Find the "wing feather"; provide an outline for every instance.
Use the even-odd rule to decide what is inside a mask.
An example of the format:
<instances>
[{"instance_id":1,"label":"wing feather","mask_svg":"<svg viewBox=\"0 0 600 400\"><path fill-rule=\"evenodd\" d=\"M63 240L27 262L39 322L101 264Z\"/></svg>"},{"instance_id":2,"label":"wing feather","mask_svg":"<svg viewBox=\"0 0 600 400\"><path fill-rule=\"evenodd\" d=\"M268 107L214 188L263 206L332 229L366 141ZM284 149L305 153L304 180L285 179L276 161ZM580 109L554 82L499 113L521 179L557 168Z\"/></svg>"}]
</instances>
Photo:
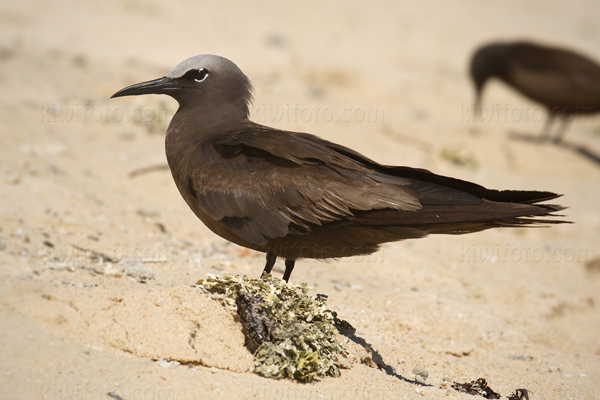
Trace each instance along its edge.
<instances>
[{"instance_id":1,"label":"wing feather","mask_svg":"<svg viewBox=\"0 0 600 400\"><path fill-rule=\"evenodd\" d=\"M422 207L416 196L406 188L412 181L401 178L385 178L385 174L374 171L368 166L327 146L328 142L311 135L280 131L259 129L255 128L221 136L212 143L212 155L206 156L213 161L195 174L193 181L196 200L204 212L214 219L222 222L229 229L242 238L258 245L264 245L270 239L288 236L304 236L311 232L311 227L334 222L350 221L356 211L387 209L414 211Z\"/></svg>"}]
</instances>

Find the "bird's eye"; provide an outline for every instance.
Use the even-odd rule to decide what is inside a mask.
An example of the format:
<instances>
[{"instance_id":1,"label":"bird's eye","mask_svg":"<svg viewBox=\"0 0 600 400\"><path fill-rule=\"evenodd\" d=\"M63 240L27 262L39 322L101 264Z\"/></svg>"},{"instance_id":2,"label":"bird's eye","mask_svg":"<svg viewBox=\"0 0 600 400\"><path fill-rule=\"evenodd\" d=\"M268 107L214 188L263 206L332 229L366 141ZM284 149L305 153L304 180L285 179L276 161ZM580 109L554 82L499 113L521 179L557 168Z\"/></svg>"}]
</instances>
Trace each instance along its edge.
<instances>
[{"instance_id":1,"label":"bird's eye","mask_svg":"<svg viewBox=\"0 0 600 400\"><path fill-rule=\"evenodd\" d=\"M203 68L199 68L201 69L193 70L189 71L186 75L188 75L188 77L193 79L197 82L201 82L205 80L209 75L209 71Z\"/></svg>"}]
</instances>

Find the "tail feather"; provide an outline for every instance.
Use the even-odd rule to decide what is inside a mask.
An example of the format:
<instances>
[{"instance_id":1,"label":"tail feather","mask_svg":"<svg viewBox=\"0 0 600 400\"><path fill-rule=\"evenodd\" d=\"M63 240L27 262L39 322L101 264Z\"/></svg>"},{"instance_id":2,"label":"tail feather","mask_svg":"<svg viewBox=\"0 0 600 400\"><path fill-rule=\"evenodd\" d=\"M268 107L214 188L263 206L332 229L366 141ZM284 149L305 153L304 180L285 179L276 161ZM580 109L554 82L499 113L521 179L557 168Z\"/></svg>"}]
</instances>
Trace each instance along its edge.
<instances>
[{"instance_id":1,"label":"tail feather","mask_svg":"<svg viewBox=\"0 0 600 400\"><path fill-rule=\"evenodd\" d=\"M452 230L454 225L458 231L471 224L484 225L486 230L488 227L537 225L563 223L569 222L550 218L562 216L554 213L566 208L559 205L538 205L514 203L504 203L484 200L483 204L471 205L429 206L417 211L377 210L366 211L356 215L353 221L356 224L370 226L404 226L417 227L432 232ZM549 219L537 218L533 217L550 217Z\"/></svg>"},{"instance_id":2,"label":"tail feather","mask_svg":"<svg viewBox=\"0 0 600 400\"><path fill-rule=\"evenodd\" d=\"M458 179L435 174L427 170L407 167L385 167L387 173L404 178L413 179L459 190L469 193L480 198L496 202L507 203L533 204L554 199L563 196L561 194L545 191L511 190L502 190L488 189L480 185L470 182Z\"/></svg>"}]
</instances>

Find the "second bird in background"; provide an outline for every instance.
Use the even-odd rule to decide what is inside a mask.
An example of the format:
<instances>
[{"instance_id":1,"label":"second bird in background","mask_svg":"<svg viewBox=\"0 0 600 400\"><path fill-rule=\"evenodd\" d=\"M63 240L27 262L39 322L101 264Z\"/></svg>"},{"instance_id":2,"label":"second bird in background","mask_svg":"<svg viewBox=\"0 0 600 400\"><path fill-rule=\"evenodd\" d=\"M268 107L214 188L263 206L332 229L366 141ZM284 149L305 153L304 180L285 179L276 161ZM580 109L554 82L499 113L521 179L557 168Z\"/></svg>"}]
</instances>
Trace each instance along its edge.
<instances>
[{"instance_id":1,"label":"second bird in background","mask_svg":"<svg viewBox=\"0 0 600 400\"><path fill-rule=\"evenodd\" d=\"M561 125L554 137L555 142L561 141L567 127L567 123L578 116L600 112L600 65L586 57L565 49L540 45L529 42L522 41L509 43L493 43L480 47L473 55L470 67L471 77L476 89L475 112L481 113L481 97L484 86L490 78L497 78L527 97L545 107L548 113L548 119L543 132L544 137L550 138L550 129L555 120L561 121Z\"/></svg>"}]
</instances>

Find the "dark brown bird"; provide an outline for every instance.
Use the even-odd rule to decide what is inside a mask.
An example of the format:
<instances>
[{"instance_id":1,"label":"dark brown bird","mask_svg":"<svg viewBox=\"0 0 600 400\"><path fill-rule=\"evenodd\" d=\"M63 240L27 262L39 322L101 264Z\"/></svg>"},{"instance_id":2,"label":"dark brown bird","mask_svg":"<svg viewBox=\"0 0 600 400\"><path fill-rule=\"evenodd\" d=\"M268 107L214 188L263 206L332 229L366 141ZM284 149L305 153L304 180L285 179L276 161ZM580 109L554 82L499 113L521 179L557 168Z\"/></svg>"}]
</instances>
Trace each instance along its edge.
<instances>
[{"instance_id":1,"label":"dark brown bird","mask_svg":"<svg viewBox=\"0 0 600 400\"><path fill-rule=\"evenodd\" d=\"M578 116L600 112L600 65L586 57L565 49L543 46L527 42L517 42L513 43L494 43L479 48L472 57L470 72L476 89L475 112L479 112L482 89L489 78L497 78L527 97L545 107L548 112L548 119L544 129L544 136L550 137L550 128L554 120L561 120L561 125L553 141L561 141L568 122Z\"/></svg>"},{"instance_id":2,"label":"dark brown bird","mask_svg":"<svg viewBox=\"0 0 600 400\"><path fill-rule=\"evenodd\" d=\"M249 80L233 62L219 56L201 55L182 62L164 77L130 86L115 93L112 97L147 94L168 94L178 101L179 108L168 128L166 139L167 160L177 187L191 209L214 233L241 246L267 253L264 272L269 274L278 256L285 259L286 269L283 278L289 280L296 258L324 259L369 254L377 250L381 243L423 237L431 233L461 234L490 228L560 222L527 217L545 216L564 207L533 204L558 197L556 193L531 191L495 191L469 182L437 175L422 169L381 165L350 149L309 134L278 130L251 122L248 118L251 87Z\"/></svg>"}]
</instances>

